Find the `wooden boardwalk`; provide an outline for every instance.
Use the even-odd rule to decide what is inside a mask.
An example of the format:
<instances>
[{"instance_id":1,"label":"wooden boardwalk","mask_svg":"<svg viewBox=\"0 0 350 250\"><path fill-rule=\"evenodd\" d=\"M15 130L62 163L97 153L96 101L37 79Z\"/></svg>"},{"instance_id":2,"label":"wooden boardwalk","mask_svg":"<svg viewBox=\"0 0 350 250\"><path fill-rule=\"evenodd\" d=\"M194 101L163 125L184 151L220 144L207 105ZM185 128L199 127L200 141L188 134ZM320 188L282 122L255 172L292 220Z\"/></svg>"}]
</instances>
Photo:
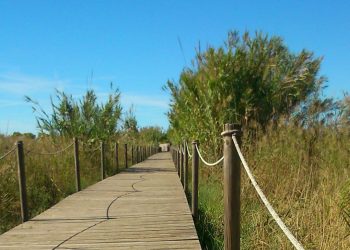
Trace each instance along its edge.
<instances>
[{"instance_id":1,"label":"wooden boardwalk","mask_svg":"<svg viewBox=\"0 0 350 250\"><path fill-rule=\"evenodd\" d=\"M152 156L147 160L135 165L123 172L102 181L68 197L46 211L27 222L16 227L0 236L0 249L112 249L200 249L198 238L186 198L169 153L159 153Z\"/></svg>"}]
</instances>

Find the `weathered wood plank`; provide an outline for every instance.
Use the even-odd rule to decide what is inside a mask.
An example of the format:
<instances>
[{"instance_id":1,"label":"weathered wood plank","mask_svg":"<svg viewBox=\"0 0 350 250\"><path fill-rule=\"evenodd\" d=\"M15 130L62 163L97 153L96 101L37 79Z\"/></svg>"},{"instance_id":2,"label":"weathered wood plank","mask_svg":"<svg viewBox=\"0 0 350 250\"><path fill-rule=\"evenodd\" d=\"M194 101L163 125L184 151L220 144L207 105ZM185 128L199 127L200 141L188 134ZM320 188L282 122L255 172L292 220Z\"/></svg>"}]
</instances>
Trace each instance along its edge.
<instances>
[{"instance_id":1,"label":"weathered wood plank","mask_svg":"<svg viewBox=\"0 0 350 250\"><path fill-rule=\"evenodd\" d=\"M79 192L68 197L46 211L27 222L16 227L0 236L0 249L200 249L198 238L184 192L169 153L159 153L117 175L108 178Z\"/></svg>"}]
</instances>

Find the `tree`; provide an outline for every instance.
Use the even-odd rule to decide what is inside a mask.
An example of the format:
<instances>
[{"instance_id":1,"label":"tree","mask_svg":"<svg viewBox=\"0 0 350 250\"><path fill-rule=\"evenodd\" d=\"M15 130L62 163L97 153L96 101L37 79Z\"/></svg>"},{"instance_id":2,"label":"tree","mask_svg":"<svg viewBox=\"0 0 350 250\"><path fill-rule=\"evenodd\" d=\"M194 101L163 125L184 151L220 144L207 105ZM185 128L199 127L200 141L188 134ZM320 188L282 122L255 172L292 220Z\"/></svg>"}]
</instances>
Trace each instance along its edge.
<instances>
[{"instance_id":1,"label":"tree","mask_svg":"<svg viewBox=\"0 0 350 250\"><path fill-rule=\"evenodd\" d=\"M75 100L73 96L61 91L56 90L56 99L51 98L51 106L52 110L50 114L41 107L39 103L26 96L26 101L33 104L33 110L36 114L37 125L39 129L39 134L48 134L53 136L78 137L89 139L97 139L106 140L109 136L114 136L117 129L117 125L120 120L122 109L120 103L120 93L118 89L114 89L112 83L110 89L110 93L106 102L107 103L97 104L97 97L94 90L87 90L85 94L81 100Z\"/></svg>"},{"instance_id":2,"label":"tree","mask_svg":"<svg viewBox=\"0 0 350 250\"><path fill-rule=\"evenodd\" d=\"M148 126L150 127L145 127L141 128L139 133L140 135L140 140L145 143L156 145L159 145L159 143L166 142L167 142L167 136L165 132L163 131L161 127L153 126Z\"/></svg>"},{"instance_id":3,"label":"tree","mask_svg":"<svg viewBox=\"0 0 350 250\"><path fill-rule=\"evenodd\" d=\"M280 37L270 36L258 32L252 38L247 31L240 37L238 32L229 32L225 45L218 48L209 47L205 52L198 51L191 68L186 68L182 71L178 83L169 80L165 88L170 92L172 98L168 115L170 123L170 135L177 143L186 138L200 139L204 143L209 140L218 146L221 142L219 136L223 124L229 122L238 122L245 126L245 131L259 127L264 130L270 121L276 121L285 116L290 116L296 108L311 95L319 92L326 78L317 76L322 59L314 57L313 53L303 50L299 53L291 53Z\"/></svg>"},{"instance_id":4,"label":"tree","mask_svg":"<svg viewBox=\"0 0 350 250\"><path fill-rule=\"evenodd\" d=\"M134 109L132 105L125 115L124 121L124 125L123 127L125 132L130 133L137 133L138 131L138 127L136 117L134 113Z\"/></svg>"}]
</instances>

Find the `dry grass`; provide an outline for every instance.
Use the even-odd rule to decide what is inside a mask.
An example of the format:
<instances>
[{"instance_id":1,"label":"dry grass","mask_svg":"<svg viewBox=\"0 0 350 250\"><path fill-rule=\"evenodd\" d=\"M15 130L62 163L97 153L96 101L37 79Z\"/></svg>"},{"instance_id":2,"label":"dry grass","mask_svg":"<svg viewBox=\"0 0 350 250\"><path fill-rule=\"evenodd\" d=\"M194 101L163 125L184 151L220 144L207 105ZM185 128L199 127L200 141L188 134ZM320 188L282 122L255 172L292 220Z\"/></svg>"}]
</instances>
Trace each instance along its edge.
<instances>
[{"instance_id":1,"label":"dry grass","mask_svg":"<svg viewBox=\"0 0 350 250\"><path fill-rule=\"evenodd\" d=\"M350 171L350 139L349 132L344 131L338 132L331 128L317 127L317 131L305 130L291 126L282 126L276 129L269 129L268 133L253 144L245 139L243 149L248 162L254 173L259 184L281 217L291 230L307 249L350 249L350 228L344 220L344 209L350 207L350 200L343 199L350 196L350 187L349 183ZM241 239L242 249L294 249L272 219L258 197L244 172L242 172L242 191L241 195L242 205L242 220ZM208 249L223 249L223 235L222 170L218 168L201 168L200 192L199 196L201 220L198 226L203 248Z\"/></svg>"},{"instance_id":2,"label":"dry grass","mask_svg":"<svg viewBox=\"0 0 350 250\"><path fill-rule=\"evenodd\" d=\"M73 140L55 139L54 141L49 137L36 140L24 137L0 137L0 149L1 155L13 147L16 140L23 140L24 144L26 175L28 203L30 218L45 210L67 196L75 192L75 181L74 162L73 147L69 148L65 151L56 155L42 155L42 153L53 152L57 151L71 144ZM18 186L17 167L17 163L15 153L13 153L0 162L0 234L15 226L21 222ZM101 179L100 164L100 155L99 144L88 145L80 142L79 151L81 174L81 184L83 188L97 182ZM112 142L108 142L105 147L106 151L105 155L106 169L107 176L113 175L117 172L114 154L114 147ZM119 147L119 171L123 169L125 165L124 154L124 148ZM131 163L131 154L129 149L128 157L129 166Z\"/></svg>"}]
</instances>

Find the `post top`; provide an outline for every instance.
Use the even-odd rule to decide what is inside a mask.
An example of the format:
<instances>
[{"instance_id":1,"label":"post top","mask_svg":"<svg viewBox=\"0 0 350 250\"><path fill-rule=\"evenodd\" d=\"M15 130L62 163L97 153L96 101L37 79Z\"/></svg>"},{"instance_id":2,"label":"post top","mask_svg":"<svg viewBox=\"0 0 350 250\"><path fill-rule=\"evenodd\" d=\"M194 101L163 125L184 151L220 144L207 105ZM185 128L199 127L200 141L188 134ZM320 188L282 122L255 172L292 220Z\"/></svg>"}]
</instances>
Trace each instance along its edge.
<instances>
[{"instance_id":1,"label":"post top","mask_svg":"<svg viewBox=\"0 0 350 250\"><path fill-rule=\"evenodd\" d=\"M196 144L199 145L199 141L198 140L194 140L193 139L192 144Z\"/></svg>"},{"instance_id":2,"label":"post top","mask_svg":"<svg viewBox=\"0 0 350 250\"><path fill-rule=\"evenodd\" d=\"M234 124L228 123L224 125L224 131L220 134L223 136L227 136L238 135L238 137L241 133L241 125L237 123Z\"/></svg>"}]
</instances>

